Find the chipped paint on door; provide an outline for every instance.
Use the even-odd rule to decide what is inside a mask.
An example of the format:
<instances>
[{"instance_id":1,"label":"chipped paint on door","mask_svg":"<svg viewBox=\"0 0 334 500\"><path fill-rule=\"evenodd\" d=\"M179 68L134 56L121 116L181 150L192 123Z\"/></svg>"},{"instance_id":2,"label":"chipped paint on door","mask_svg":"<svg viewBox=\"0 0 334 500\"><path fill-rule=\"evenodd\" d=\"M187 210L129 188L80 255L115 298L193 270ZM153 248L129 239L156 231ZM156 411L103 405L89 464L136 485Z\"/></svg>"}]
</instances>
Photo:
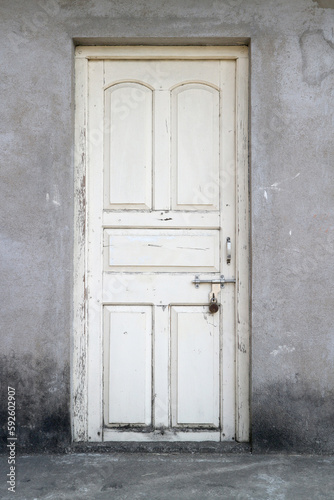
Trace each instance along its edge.
<instances>
[{"instance_id":1,"label":"chipped paint on door","mask_svg":"<svg viewBox=\"0 0 334 500\"><path fill-rule=\"evenodd\" d=\"M192 441L249 440L249 386L247 171L247 48L179 48L175 47L109 48L80 47L77 51L77 144L83 155L77 163L77 183L87 176L87 196L84 206L77 204L77 218L86 213L85 236L77 231L76 268L77 282L81 273L85 276L85 287L77 285L77 312L75 323L74 356L74 436L75 440L106 441L110 440L135 441L155 440ZM237 284L227 283L218 293L219 311L213 315L208 310L211 283L194 286L195 273L208 279L237 277ZM233 251L225 245L229 237Z\"/></svg>"}]
</instances>

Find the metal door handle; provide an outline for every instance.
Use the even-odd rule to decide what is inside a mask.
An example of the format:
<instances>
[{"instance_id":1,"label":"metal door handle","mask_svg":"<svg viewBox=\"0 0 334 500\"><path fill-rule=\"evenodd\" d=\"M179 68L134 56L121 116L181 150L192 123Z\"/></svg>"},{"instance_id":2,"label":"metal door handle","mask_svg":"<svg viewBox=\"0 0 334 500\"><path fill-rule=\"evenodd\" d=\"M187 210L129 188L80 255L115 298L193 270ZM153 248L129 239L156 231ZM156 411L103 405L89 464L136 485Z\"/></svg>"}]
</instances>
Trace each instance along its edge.
<instances>
[{"instance_id":1,"label":"metal door handle","mask_svg":"<svg viewBox=\"0 0 334 500\"><path fill-rule=\"evenodd\" d=\"M226 242L226 258L227 264L230 264L231 262L232 249L232 245L230 237L227 237Z\"/></svg>"}]
</instances>

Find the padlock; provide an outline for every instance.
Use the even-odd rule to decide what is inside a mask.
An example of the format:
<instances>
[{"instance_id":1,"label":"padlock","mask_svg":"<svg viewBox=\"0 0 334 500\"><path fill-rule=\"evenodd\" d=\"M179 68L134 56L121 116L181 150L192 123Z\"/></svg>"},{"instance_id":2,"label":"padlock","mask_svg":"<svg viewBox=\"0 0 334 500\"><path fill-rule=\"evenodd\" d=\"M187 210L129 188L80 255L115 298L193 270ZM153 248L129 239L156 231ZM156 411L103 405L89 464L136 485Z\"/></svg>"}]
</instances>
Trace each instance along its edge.
<instances>
[{"instance_id":1,"label":"padlock","mask_svg":"<svg viewBox=\"0 0 334 500\"><path fill-rule=\"evenodd\" d=\"M210 313L214 314L214 313L218 312L219 306L217 302L217 300L213 293L213 295L210 301L209 308Z\"/></svg>"}]
</instances>

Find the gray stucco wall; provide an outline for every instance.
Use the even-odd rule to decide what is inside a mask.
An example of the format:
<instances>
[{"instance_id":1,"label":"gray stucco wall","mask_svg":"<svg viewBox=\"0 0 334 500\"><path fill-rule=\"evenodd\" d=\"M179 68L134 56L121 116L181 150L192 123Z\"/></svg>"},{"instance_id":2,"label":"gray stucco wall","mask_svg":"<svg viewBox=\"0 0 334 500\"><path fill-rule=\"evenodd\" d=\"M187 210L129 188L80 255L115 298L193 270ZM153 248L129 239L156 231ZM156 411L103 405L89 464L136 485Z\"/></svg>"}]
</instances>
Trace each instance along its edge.
<instances>
[{"instance_id":1,"label":"gray stucco wall","mask_svg":"<svg viewBox=\"0 0 334 500\"><path fill-rule=\"evenodd\" d=\"M70 351L72 328L73 176L73 43L161 43L172 44L221 43L230 44L251 40L251 156L252 304L252 441L254 451L334 452L334 323L333 319L334 289L333 281L334 263L334 146L333 135L334 113L334 0L168 0L90 0L2 0L0 4L1 40L1 132L1 187L0 208L1 230L1 422L6 422L6 385L16 386L19 441L21 448L64 448L70 444ZM3 425L3 443L6 429Z\"/></svg>"}]
</instances>

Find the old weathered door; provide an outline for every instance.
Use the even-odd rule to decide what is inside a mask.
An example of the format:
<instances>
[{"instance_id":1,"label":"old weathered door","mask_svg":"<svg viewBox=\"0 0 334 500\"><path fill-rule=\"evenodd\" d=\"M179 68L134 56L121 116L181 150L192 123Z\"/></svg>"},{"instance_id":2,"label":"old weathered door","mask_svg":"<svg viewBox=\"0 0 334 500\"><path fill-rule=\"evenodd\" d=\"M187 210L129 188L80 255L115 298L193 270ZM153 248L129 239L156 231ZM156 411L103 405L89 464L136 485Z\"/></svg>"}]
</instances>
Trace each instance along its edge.
<instances>
[{"instance_id":1,"label":"old weathered door","mask_svg":"<svg viewBox=\"0 0 334 500\"><path fill-rule=\"evenodd\" d=\"M236 369L237 334L236 325L236 279L240 256L247 261L247 252L236 251L240 245L236 229L238 220L237 207L236 164L238 147L236 143L237 69L236 58L223 58L217 50L212 58L199 50L176 48L163 52L162 48L144 48L139 54L132 48L124 48L113 57L112 49L106 49L87 61L86 145L87 149L87 277L88 440L231 440L235 438L238 413L238 383L248 386L248 377L240 382ZM217 312L211 314L208 307L213 291L219 307ZM196 276L205 283L194 284ZM247 262L240 266L247 274ZM223 276L233 282L224 284Z\"/></svg>"}]
</instances>

